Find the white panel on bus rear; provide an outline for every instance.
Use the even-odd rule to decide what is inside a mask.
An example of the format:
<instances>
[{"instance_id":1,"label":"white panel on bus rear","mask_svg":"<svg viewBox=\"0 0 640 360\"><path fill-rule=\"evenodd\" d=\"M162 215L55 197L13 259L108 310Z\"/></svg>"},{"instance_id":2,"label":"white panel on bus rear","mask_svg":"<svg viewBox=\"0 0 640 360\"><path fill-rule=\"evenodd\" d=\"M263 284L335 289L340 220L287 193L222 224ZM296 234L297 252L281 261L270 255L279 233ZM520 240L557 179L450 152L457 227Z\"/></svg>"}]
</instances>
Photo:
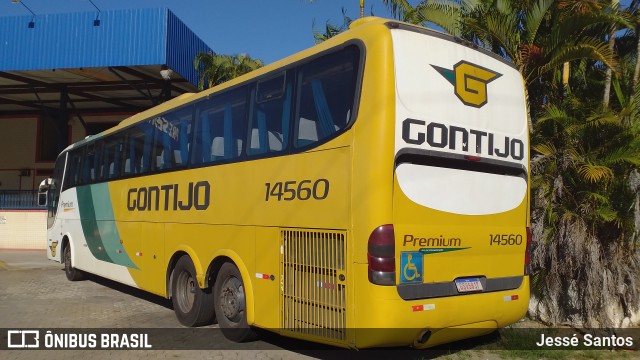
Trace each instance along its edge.
<instances>
[{"instance_id":1,"label":"white panel on bus rear","mask_svg":"<svg viewBox=\"0 0 640 360\"><path fill-rule=\"evenodd\" d=\"M511 210L520 204L526 196L529 146L525 95L522 78L517 70L503 61L480 51L455 42L444 36L435 36L404 29L392 30L395 67L396 91L396 114L395 155L398 162L397 177L401 189L412 201L429 208L459 214L472 215L493 214ZM400 161L405 153L416 157L423 157L426 162L415 165ZM510 169L507 176L501 173L501 167ZM475 165L479 171L467 171ZM475 164L467 166L466 162Z\"/></svg>"}]
</instances>

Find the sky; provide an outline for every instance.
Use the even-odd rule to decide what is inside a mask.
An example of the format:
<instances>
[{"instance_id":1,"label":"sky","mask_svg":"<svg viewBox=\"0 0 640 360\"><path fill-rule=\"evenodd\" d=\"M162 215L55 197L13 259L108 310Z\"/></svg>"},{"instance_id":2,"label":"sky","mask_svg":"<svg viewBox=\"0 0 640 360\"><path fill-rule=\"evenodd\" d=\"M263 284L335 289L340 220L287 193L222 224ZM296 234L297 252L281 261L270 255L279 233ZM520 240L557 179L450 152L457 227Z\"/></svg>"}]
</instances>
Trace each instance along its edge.
<instances>
[{"instance_id":1,"label":"sky","mask_svg":"<svg viewBox=\"0 0 640 360\"><path fill-rule=\"evenodd\" d=\"M170 8L188 27L217 53L226 54L247 54L268 64L298 52L314 45L313 32L315 21L315 29L322 33L327 20L336 25L342 25L342 7L348 16L355 20L359 15L359 0L93 0L94 4L102 11L122 9L132 9L162 7ZM96 12L96 9L89 0L20 0L37 15L73 12ZM27 16L31 13L20 3L13 3L14 0L0 0L0 16ZM390 13L381 0L365 0L365 14L391 18ZM631 0L621 0L622 7L627 7ZM420 0L408 0L415 6Z\"/></svg>"},{"instance_id":2,"label":"sky","mask_svg":"<svg viewBox=\"0 0 640 360\"><path fill-rule=\"evenodd\" d=\"M356 19L359 15L359 0L93 0L94 4L102 11L122 9L131 9L165 7L175 13L188 27L217 53L226 54L247 54L266 63L271 63L314 45L313 32L313 22L318 31L323 32L327 19L337 26L342 24L342 7L346 9L347 16ZM22 0L37 16L54 13L85 12L98 12L89 0ZM0 0L0 16L30 16L30 12L21 4L6 0ZM390 13L380 0L365 1L366 14L370 15L372 11L376 16L390 17Z\"/></svg>"}]
</instances>

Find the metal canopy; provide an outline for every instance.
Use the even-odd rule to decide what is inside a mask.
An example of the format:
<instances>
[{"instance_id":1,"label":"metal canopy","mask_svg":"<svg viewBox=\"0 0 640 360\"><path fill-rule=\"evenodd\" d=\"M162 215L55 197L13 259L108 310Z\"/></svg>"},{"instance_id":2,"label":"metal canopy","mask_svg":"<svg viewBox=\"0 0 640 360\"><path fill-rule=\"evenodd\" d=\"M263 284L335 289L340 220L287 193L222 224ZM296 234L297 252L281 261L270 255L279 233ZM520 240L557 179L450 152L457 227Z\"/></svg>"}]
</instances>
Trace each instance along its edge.
<instances>
[{"instance_id":1,"label":"metal canopy","mask_svg":"<svg viewBox=\"0 0 640 360\"><path fill-rule=\"evenodd\" d=\"M10 71L0 71L0 115L17 115L49 110L58 110L62 101L67 101L70 112L138 112L153 106L165 100L187 92L192 92L198 90L193 84L183 78L174 71L170 81L162 79L160 75L161 65L148 65L144 66L117 66L111 67Z\"/></svg>"},{"instance_id":2,"label":"metal canopy","mask_svg":"<svg viewBox=\"0 0 640 360\"><path fill-rule=\"evenodd\" d=\"M62 116L85 113L138 112L183 93L196 91L197 75L193 66L193 60L198 53L213 51L169 10L163 9L118 10L101 12L99 25L95 25L96 14L91 12L24 16L0 17L0 115L23 115L41 113L63 122ZM164 80L160 73L162 69L172 70L170 80ZM29 27L31 20L36 25Z\"/></svg>"}]
</instances>

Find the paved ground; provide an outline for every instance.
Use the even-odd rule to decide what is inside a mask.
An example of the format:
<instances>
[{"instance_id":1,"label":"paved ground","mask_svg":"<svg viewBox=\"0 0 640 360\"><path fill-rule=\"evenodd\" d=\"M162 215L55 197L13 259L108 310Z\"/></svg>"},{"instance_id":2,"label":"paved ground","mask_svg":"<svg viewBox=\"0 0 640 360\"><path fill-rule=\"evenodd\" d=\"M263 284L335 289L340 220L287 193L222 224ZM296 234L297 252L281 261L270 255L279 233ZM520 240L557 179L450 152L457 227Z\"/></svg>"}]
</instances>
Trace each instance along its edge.
<instances>
[{"instance_id":1,"label":"paved ground","mask_svg":"<svg viewBox=\"0 0 640 360\"><path fill-rule=\"evenodd\" d=\"M24 329L35 328L43 330L65 328L126 328L159 329L174 328L178 331L191 331L180 327L168 300L97 277L92 277L88 280L72 283L66 280L62 265L47 260L44 251L30 251L0 250L0 339L4 348L7 343L7 329ZM117 358L139 359L152 358L191 359L195 358L212 359L288 359L343 358L357 359L394 358L421 359L444 355L448 352L434 351L398 350L346 351L314 346L310 349L306 348L307 344L276 336L262 336L262 340L244 344L229 343L222 335L215 324L186 337L185 343L191 343L195 337L205 335L204 340L211 344L218 344L218 348L211 350L52 350L5 350L0 353L0 359L47 359L90 358L94 360ZM478 354L461 356L466 359L477 358Z\"/></svg>"},{"instance_id":2,"label":"paved ground","mask_svg":"<svg viewBox=\"0 0 640 360\"><path fill-rule=\"evenodd\" d=\"M66 280L62 265L47 260L44 251L18 251L0 250L0 328L6 329L25 328L53 329L62 328L180 328L168 300L100 278L94 278L84 281L71 283ZM179 351L165 350L160 351L148 350L107 350L45 351L19 350L3 351L0 358L5 359L48 359L89 358L93 360L117 358L153 358L190 359L194 358L213 359L294 359L315 358L265 343L241 344L249 349L257 347L270 347L276 350L183 350ZM212 330L214 341L226 342L220 335L218 331ZM0 334L2 341L6 341L6 334Z\"/></svg>"}]
</instances>

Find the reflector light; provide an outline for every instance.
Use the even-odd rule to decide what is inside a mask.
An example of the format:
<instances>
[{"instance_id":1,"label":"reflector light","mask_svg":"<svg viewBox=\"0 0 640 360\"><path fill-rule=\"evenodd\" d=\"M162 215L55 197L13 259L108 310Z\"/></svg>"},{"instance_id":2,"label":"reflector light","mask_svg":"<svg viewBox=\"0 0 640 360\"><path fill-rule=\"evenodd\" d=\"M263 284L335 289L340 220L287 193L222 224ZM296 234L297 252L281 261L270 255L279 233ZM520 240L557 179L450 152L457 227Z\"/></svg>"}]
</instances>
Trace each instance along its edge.
<instances>
[{"instance_id":1,"label":"reflector light","mask_svg":"<svg viewBox=\"0 0 640 360\"><path fill-rule=\"evenodd\" d=\"M412 311L416 312L421 311L427 311L434 310L435 308L435 304L423 304L419 305L413 305L412 307Z\"/></svg>"},{"instance_id":2,"label":"reflector light","mask_svg":"<svg viewBox=\"0 0 640 360\"><path fill-rule=\"evenodd\" d=\"M519 298L519 296L517 295L513 295L509 296L504 296L504 298L503 298L505 302L514 301L518 300Z\"/></svg>"}]
</instances>

